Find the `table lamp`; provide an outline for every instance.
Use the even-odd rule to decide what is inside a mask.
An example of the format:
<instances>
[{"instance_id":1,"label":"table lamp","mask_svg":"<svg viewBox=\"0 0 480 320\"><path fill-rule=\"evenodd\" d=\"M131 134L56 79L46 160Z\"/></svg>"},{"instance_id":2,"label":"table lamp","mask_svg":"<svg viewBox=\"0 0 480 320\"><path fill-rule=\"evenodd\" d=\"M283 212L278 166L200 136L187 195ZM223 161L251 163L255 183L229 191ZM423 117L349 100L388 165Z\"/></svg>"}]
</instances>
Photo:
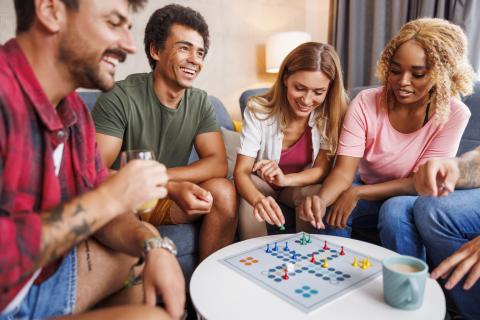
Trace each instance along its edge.
<instances>
[{"instance_id":1,"label":"table lamp","mask_svg":"<svg viewBox=\"0 0 480 320\"><path fill-rule=\"evenodd\" d=\"M293 31L291 32L287 32L277 33L272 35L267 39L266 46L266 73L277 73L282 62L285 57L295 48L299 45L303 43L311 41L311 35L306 32Z\"/></svg>"}]
</instances>

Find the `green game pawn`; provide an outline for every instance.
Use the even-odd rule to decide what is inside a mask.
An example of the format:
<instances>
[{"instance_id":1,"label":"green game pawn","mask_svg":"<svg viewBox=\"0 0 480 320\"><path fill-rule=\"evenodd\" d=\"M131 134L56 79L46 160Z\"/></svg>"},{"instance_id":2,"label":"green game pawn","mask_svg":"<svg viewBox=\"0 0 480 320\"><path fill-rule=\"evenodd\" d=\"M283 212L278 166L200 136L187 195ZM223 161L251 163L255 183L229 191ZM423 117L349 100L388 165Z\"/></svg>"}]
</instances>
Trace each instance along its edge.
<instances>
[{"instance_id":1,"label":"green game pawn","mask_svg":"<svg viewBox=\"0 0 480 320\"><path fill-rule=\"evenodd\" d=\"M280 231L285 231L285 226L282 224L279 228Z\"/></svg>"},{"instance_id":2,"label":"green game pawn","mask_svg":"<svg viewBox=\"0 0 480 320\"><path fill-rule=\"evenodd\" d=\"M312 243L311 237L309 233L308 235L308 239L305 241L308 243Z\"/></svg>"},{"instance_id":3,"label":"green game pawn","mask_svg":"<svg viewBox=\"0 0 480 320\"><path fill-rule=\"evenodd\" d=\"M307 238L305 237L305 233L302 233L302 236L300 240L300 245L305 245L307 244L306 240L307 242Z\"/></svg>"}]
</instances>

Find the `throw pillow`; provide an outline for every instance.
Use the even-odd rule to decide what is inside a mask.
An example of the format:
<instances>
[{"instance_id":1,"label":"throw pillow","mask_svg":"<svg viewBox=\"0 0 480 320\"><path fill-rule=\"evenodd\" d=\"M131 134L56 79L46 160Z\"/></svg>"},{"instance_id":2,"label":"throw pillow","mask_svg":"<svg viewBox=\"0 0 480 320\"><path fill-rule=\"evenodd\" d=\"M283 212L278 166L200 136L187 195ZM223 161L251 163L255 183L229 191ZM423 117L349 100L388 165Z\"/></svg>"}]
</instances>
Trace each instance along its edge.
<instances>
[{"instance_id":1,"label":"throw pillow","mask_svg":"<svg viewBox=\"0 0 480 320\"><path fill-rule=\"evenodd\" d=\"M225 145L227 155L228 167L227 178L233 181L233 172L235 167L237 152L240 146L240 133L226 129L224 127L220 127Z\"/></svg>"}]
</instances>

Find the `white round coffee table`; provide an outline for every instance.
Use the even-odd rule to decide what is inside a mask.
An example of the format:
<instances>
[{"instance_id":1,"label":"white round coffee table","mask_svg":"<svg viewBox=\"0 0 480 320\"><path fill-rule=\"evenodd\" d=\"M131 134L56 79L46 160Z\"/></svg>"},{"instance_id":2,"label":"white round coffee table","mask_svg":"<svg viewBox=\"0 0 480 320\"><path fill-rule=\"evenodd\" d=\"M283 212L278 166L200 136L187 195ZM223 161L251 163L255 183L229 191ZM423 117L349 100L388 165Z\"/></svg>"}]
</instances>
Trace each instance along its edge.
<instances>
[{"instance_id":1,"label":"white round coffee table","mask_svg":"<svg viewBox=\"0 0 480 320\"><path fill-rule=\"evenodd\" d=\"M275 235L242 241L231 245L216 252L203 261L194 272L190 284L190 294L199 317L212 320L221 319L323 319L412 319L427 320L444 319L446 309L445 298L441 288L436 281L428 279L426 285L423 305L420 309L412 311L399 310L389 306L383 300L382 275L375 279L308 314L301 311L223 264L219 260L243 251L270 243L286 236L284 235ZM357 240L321 235L325 239L345 246L379 260L397 253L378 246Z\"/></svg>"}]
</instances>

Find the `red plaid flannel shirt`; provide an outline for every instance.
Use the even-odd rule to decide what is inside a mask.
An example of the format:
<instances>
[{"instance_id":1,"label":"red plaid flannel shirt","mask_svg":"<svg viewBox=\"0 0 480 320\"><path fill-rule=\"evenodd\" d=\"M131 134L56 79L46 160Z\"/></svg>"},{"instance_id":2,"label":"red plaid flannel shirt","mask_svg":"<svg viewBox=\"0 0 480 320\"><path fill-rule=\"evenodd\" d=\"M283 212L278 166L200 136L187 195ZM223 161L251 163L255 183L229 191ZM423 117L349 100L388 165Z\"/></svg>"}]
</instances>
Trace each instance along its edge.
<instances>
[{"instance_id":1,"label":"red plaid flannel shirt","mask_svg":"<svg viewBox=\"0 0 480 320\"><path fill-rule=\"evenodd\" d=\"M39 255L41 236L41 222L40 213L53 208L61 203L93 188L106 178L108 172L101 162L95 143L95 129L88 110L76 93L72 93L63 99L55 110L52 106L35 76L26 58L16 41L12 39L0 48L0 311L5 308L32 275L35 262ZM53 152L60 143L64 143L64 151L58 177L54 173Z\"/></svg>"}]
</instances>

